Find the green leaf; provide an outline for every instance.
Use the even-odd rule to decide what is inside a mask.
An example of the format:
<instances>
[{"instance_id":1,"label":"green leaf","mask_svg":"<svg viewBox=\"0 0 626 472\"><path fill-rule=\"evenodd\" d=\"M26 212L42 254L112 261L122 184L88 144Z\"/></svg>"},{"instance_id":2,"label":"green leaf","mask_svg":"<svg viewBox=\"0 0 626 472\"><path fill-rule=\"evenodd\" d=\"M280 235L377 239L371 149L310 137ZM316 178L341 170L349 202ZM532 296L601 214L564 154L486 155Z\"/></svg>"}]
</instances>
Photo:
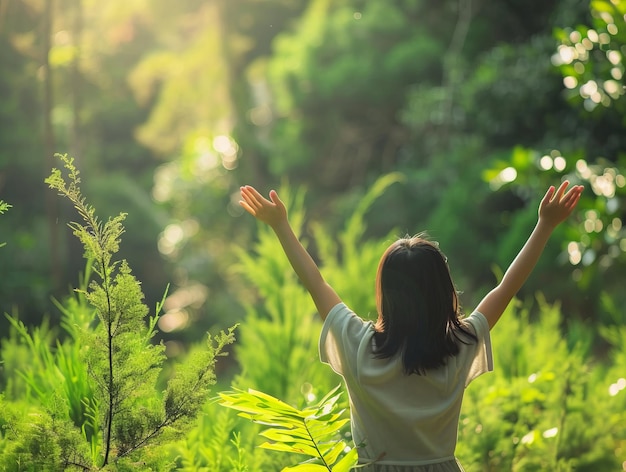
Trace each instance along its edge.
<instances>
[{"instance_id":1,"label":"green leaf","mask_svg":"<svg viewBox=\"0 0 626 472\"><path fill-rule=\"evenodd\" d=\"M311 445L312 441L309 434L302 430L289 430L272 428L261 432L260 431L259 435L271 440L279 442L290 442Z\"/></svg>"},{"instance_id":2,"label":"green leaf","mask_svg":"<svg viewBox=\"0 0 626 472\"><path fill-rule=\"evenodd\" d=\"M346 418L342 418L346 410L335 411L341 394L337 392L341 386L337 386L322 398L320 402L303 410L299 410L265 393L250 389L246 391L223 392L219 393L220 405L239 411L240 416L271 427L258 434L274 442L265 442L259 448L307 455L315 459L321 459L327 464L331 465L335 463L346 445L339 435L341 429L350 421ZM298 465L309 467L313 464L306 463ZM327 467L320 470L329 470Z\"/></svg>"},{"instance_id":3,"label":"green leaf","mask_svg":"<svg viewBox=\"0 0 626 472\"><path fill-rule=\"evenodd\" d=\"M344 425L350 421L346 418L338 421L328 422L330 423L322 422L308 422L307 427L313 437L324 438L335 434L339 432Z\"/></svg>"},{"instance_id":4,"label":"green leaf","mask_svg":"<svg viewBox=\"0 0 626 472\"><path fill-rule=\"evenodd\" d=\"M357 462L358 458L358 453L357 448L353 448L338 462L333 467L331 472L349 472Z\"/></svg>"},{"instance_id":5,"label":"green leaf","mask_svg":"<svg viewBox=\"0 0 626 472\"><path fill-rule=\"evenodd\" d=\"M321 449L323 457L325 463L331 465L335 463L339 457L342 451L345 449L346 445L343 441L340 441L331 446L330 450L326 451L323 449Z\"/></svg>"},{"instance_id":6,"label":"green leaf","mask_svg":"<svg viewBox=\"0 0 626 472\"><path fill-rule=\"evenodd\" d=\"M2 200L0 200L0 214L1 214L5 212L10 208L11 208L11 205L7 203Z\"/></svg>"},{"instance_id":7,"label":"green leaf","mask_svg":"<svg viewBox=\"0 0 626 472\"><path fill-rule=\"evenodd\" d=\"M267 442L260 445L259 447L264 449L302 454L317 458L321 458L321 457L317 449L308 445L303 444L297 445L291 445L283 443L267 443Z\"/></svg>"},{"instance_id":8,"label":"green leaf","mask_svg":"<svg viewBox=\"0 0 626 472\"><path fill-rule=\"evenodd\" d=\"M223 392L218 395L222 398L221 405L237 410L252 414L257 414L263 417L272 418L276 416L292 419L300 419L304 416L300 411L281 401L269 395L250 389L248 392L238 391L231 393Z\"/></svg>"}]
</instances>

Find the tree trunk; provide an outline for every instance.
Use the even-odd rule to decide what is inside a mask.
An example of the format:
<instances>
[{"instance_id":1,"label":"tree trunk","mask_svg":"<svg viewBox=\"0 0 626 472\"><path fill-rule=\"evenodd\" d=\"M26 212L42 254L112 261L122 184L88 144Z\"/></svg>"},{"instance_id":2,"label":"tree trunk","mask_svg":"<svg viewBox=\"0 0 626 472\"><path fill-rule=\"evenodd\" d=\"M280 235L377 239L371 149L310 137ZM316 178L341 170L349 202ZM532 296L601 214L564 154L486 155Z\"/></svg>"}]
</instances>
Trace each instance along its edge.
<instances>
[{"instance_id":1,"label":"tree trunk","mask_svg":"<svg viewBox=\"0 0 626 472\"><path fill-rule=\"evenodd\" d=\"M54 0L45 0L45 5L43 17L42 47L43 90L43 111L44 157L45 175L48 175L56 163L54 159L55 147L55 139L52 121L53 93L52 74L49 59L51 47L52 28L54 5ZM50 264L50 272L53 292L61 286L61 275L58 221L58 208L56 195L52 192L45 192L46 208L49 236Z\"/></svg>"},{"instance_id":2,"label":"tree trunk","mask_svg":"<svg viewBox=\"0 0 626 472\"><path fill-rule=\"evenodd\" d=\"M75 53L72 65L71 85L72 95L72 127L70 147L70 152L77 162L81 162L82 154L81 127L82 93L82 78L80 66L82 49L83 15L82 0L74 0L74 9L73 30Z\"/></svg>"}]
</instances>

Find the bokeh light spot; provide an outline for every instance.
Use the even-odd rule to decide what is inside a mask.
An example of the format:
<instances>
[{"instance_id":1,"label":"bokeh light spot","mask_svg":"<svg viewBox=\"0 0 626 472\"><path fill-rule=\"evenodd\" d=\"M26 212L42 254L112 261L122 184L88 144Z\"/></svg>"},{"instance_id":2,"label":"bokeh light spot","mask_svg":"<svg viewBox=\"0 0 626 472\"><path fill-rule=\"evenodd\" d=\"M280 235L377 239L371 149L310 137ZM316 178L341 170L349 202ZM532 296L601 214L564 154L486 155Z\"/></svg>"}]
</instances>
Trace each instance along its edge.
<instances>
[{"instance_id":1,"label":"bokeh light spot","mask_svg":"<svg viewBox=\"0 0 626 472\"><path fill-rule=\"evenodd\" d=\"M567 163L565 158L561 156L559 156L554 159L554 167L557 171L561 172L565 170L566 166Z\"/></svg>"},{"instance_id":2,"label":"bokeh light spot","mask_svg":"<svg viewBox=\"0 0 626 472\"><path fill-rule=\"evenodd\" d=\"M158 325L160 330L167 333L182 329L186 327L189 319L189 316L186 310L173 310L167 312L159 318Z\"/></svg>"},{"instance_id":3,"label":"bokeh light spot","mask_svg":"<svg viewBox=\"0 0 626 472\"><path fill-rule=\"evenodd\" d=\"M615 50L611 50L606 53L608 59L613 65L617 65L621 62L622 58L622 56L620 52Z\"/></svg>"},{"instance_id":4,"label":"bokeh light spot","mask_svg":"<svg viewBox=\"0 0 626 472\"><path fill-rule=\"evenodd\" d=\"M545 155L540 159L539 163L542 170L547 170L545 171L552 169L553 165L553 160L550 156L546 155Z\"/></svg>"},{"instance_id":5,"label":"bokeh light spot","mask_svg":"<svg viewBox=\"0 0 626 472\"><path fill-rule=\"evenodd\" d=\"M578 85L578 81L576 77L572 76L565 76L563 80L564 86L569 89L574 89Z\"/></svg>"},{"instance_id":6,"label":"bokeh light spot","mask_svg":"<svg viewBox=\"0 0 626 472\"><path fill-rule=\"evenodd\" d=\"M582 254L578 243L573 241L569 243L567 248L568 252L569 260L572 265L577 265L581 262L582 258Z\"/></svg>"},{"instance_id":7,"label":"bokeh light spot","mask_svg":"<svg viewBox=\"0 0 626 472\"><path fill-rule=\"evenodd\" d=\"M615 396L620 392L625 389L626 389L626 379L624 378L620 378L614 383L609 387L609 395L611 396Z\"/></svg>"},{"instance_id":8,"label":"bokeh light spot","mask_svg":"<svg viewBox=\"0 0 626 472\"><path fill-rule=\"evenodd\" d=\"M543 432L542 436L545 438L552 438L558 435L558 427L553 427Z\"/></svg>"}]
</instances>

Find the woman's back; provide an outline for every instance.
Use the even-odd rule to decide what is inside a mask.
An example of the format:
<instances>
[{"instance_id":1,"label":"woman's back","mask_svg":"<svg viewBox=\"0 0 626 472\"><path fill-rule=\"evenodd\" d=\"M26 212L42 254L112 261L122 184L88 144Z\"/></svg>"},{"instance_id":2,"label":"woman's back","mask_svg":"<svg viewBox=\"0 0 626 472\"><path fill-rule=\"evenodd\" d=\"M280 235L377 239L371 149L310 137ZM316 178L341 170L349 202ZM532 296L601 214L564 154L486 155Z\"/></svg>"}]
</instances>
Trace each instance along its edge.
<instances>
[{"instance_id":1,"label":"woman's back","mask_svg":"<svg viewBox=\"0 0 626 472\"><path fill-rule=\"evenodd\" d=\"M350 398L352 429L355 443L359 448L360 462L369 462L379 459L378 464L413 466L453 460L456 442L459 414L464 390L467 384L481 373L492 370L492 365L488 323L482 315L475 313L467 319L473 333L477 334L478 342L468 339L466 344L461 341L459 354L449 358L443 367L429 371L424 375L406 375L400 356L383 359L374 357L375 345L373 324L362 320L342 303L337 305L329 312L320 337L320 357L345 379Z\"/></svg>"}]
</instances>

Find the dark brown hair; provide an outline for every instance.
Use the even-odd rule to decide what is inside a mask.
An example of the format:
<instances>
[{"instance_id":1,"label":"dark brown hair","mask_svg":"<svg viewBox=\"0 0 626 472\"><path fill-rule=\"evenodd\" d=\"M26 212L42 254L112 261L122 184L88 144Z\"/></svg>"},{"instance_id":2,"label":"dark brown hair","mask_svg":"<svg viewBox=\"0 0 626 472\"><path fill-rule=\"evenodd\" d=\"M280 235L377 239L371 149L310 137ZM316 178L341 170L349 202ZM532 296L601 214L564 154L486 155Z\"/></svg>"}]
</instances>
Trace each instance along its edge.
<instances>
[{"instance_id":1,"label":"dark brown hair","mask_svg":"<svg viewBox=\"0 0 626 472\"><path fill-rule=\"evenodd\" d=\"M378 267L376 283L378 318L376 325L376 357L389 358L401 354L405 373L420 375L446 364L448 357L458 355L460 342L478 341L461 318L461 308L445 257L436 244L420 236L401 238L392 244L383 254Z\"/></svg>"}]
</instances>

